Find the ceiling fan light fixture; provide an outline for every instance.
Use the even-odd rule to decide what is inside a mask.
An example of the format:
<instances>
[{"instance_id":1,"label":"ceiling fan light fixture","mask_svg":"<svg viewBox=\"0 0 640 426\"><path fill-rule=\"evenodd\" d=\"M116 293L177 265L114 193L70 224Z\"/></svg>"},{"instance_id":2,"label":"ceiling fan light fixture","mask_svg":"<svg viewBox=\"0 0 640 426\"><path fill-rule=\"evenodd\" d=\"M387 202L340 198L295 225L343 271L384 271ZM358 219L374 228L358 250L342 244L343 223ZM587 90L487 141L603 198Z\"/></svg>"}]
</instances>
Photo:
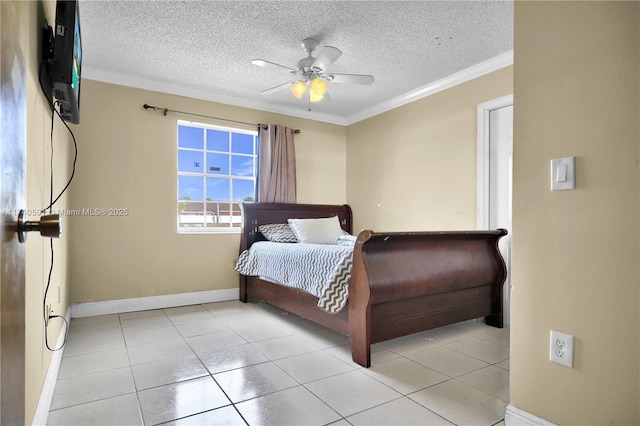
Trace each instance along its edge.
<instances>
[{"instance_id":1,"label":"ceiling fan light fixture","mask_svg":"<svg viewBox=\"0 0 640 426\"><path fill-rule=\"evenodd\" d=\"M320 101L324 98L324 94L319 94L317 93L312 90L310 90L309 94L310 98L310 102L316 102Z\"/></svg>"},{"instance_id":2,"label":"ceiling fan light fixture","mask_svg":"<svg viewBox=\"0 0 640 426\"><path fill-rule=\"evenodd\" d=\"M327 82L319 78L315 78L310 82L310 87L311 93L315 94L320 96L320 97L319 101L327 90Z\"/></svg>"},{"instance_id":3,"label":"ceiling fan light fixture","mask_svg":"<svg viewBox=\"0 0 640 426\"><path fill-rule=\"evenodd\" d=\"M291 92L297 99L301 99L302 96L305 92L307 87L305 83L301 81L298 81L289 88Z\"/></svg>"}]
</instances>

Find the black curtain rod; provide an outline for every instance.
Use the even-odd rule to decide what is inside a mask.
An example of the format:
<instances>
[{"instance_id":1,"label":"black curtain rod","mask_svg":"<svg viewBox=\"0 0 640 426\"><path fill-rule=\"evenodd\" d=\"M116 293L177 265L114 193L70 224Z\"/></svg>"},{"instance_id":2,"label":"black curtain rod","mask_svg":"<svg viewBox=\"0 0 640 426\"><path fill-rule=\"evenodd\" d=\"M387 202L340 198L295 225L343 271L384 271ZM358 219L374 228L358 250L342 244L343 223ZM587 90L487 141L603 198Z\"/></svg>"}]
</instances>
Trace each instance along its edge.
<instances>
[{"instance_id":1,"label":"black curtain rod","mask_svg":"<svg viewBox=\"0 0 640 426\"><path fill-rule=\"evenodd\" d=\"M171 113L178 114L195 117L204 118L241 124L257 127L265 127L265 124L257 123L251 123L240 121L211 116L187 112L165 108L153 106L144 103L143 108L146 109L150 109L161 112L166 116L169 112ZM301 133L301 129L294 129L294 133L298 134Z\"/></svg>"}]
</instances>

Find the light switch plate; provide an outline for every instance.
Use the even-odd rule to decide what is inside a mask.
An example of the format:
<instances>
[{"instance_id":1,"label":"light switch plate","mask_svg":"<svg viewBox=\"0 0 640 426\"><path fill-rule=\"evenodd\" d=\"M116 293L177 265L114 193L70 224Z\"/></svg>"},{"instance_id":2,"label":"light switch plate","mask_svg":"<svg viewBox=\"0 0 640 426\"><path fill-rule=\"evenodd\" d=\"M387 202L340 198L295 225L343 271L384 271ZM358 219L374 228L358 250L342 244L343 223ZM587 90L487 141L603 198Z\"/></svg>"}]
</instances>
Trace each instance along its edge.
<instances>
[{"instance_id":1,"label":"light switch plate","mask_svg":"<svg viewBox=\"0 0 640 426\"><path fill-rule=\"evenodd\" d=\"M560 158L551 160L551 191L562 190L568 190L575 189L575 156Z\"/></svg>"}]
</instances>

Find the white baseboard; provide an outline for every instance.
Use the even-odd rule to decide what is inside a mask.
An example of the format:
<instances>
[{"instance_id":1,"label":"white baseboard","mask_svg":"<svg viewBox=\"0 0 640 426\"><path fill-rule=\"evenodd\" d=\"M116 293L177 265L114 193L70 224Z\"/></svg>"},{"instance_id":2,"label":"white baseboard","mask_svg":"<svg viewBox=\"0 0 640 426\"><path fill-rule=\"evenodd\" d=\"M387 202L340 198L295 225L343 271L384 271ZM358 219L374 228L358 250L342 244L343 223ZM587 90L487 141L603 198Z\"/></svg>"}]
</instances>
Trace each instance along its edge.
<instances>
[{"instance_id":1,"label":"white baseboard","mask_svg":"<svg viewBox=\"0 0 640 426\"><path fill-rule=\"evenodd\" d=\"M72 304L67 311L65 318L69 324L72 318L85 317L164 308L206 303L237 300L239 295L238 288L200 292L127 299L99 302ZM63 355L63 350L55 351L51 360L32 422L34 426L46 425L56 384L57 378ZM61 347L64 343L65 333L60 332L55 348Z\"/></svg>"},{"instance_id":2,"label":"white baseboard","mask_svg":"<svg viewBox=\"0 0 640 426\"><path fill-rule=\"evenodd\" d=\"M506 408L505 413L505 426L558 426L554 423L550 422L509 404Z\"/></svg>"},{"instance_id":3,"label":"white baseboard","mask_svg":"<svg viewBox=\"0 0 640 426\"><path fill-rule=\"evenodd\" d=\"M48 417L54 393L59 370L61 364L63 353L63 349L54 352L44 381L32 423L35 426L43 426L47 424ZM65 341L67 330L61 329L55 348L61 348ZM71 319L71 309L69 308L65 316L68 325Z\"/></svg>"},{"instance_id":4,"label":"white baseboard","mask_svg":"<svg viewBox=\"0 0 640 426\"><path fill-rule=\"evenodd\" d=\"M232 289L215 290L209 291L177 294L127 299L71 304L71 317L74 318L104 315L138 311L182 306L225 301L238 300L239 296L239 291L237 287Z\"/></svg>"}]
</instances>

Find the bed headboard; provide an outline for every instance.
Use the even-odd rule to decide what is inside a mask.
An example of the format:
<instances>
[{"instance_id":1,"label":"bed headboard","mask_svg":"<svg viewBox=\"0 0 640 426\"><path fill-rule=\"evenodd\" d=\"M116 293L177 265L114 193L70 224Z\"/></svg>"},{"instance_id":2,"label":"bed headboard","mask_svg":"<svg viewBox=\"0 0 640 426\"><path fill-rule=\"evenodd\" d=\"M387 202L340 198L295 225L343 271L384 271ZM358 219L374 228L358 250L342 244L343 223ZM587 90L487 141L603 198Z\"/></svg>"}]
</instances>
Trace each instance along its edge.
<instances>
[{"instance_id":1,"label":"bed headboard","mask_svg":"<svg viewBox=\"0 0 640 426\"><path fill-rule=\"evenodd\" d=\"M266 240L258 230L258 227L263 224L286 223L289 218L318 218L338 216L342 229L352 234L352 213L351 208L347 205L327 205L305 204L271 203L259 203L241 203L241 207L243 220L242 225L240 252L251 246L254 242Z\"/></svg>"}]
</instances>

